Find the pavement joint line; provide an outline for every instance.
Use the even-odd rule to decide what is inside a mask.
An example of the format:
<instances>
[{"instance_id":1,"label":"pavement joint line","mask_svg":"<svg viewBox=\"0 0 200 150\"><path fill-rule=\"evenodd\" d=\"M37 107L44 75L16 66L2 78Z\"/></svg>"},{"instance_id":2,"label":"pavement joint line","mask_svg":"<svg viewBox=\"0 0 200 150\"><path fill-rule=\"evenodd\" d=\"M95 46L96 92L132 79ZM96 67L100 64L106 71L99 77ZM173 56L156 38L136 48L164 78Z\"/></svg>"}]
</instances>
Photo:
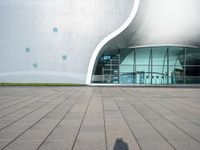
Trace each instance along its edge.
<instances>
[{"instance_id":1,"label":"pavement joint line","mask_svg":"<svg viewBox=\"0 0 200 150\"><path fill-rule=\"evenodd\" d=\"M102 146L98 149L104 149L109 150L114 149L114 140L121 135L128 140L129 149L135 149L130 147L134 146L139 150L139 143L144 150L165 149L173 149L172 144L177 150L186 148L188 150L199 149L200 144L199 132L200 122L199 110L195 108L200 105L199 96L200 98L200 90L170 89L142 89L128 88L120 87L123 89L112 87L103 87L65 88L51 88L47 87L43 88L37 88L33 87L29 93L24 92L27 88L4 88L0 89L0 103L5 102L14 98L13 102L0 106L2 108L23 99L33 97L29 101L16 105L16 107L11 107L5 110L0 111L0 116L7 115L0 119L0 127L9 126L0 132L0 149L10 142L10 144L4 149L35 149L41 144L38 150L47 149L66 149L71 150L73 143L75 144L73 150L78 149L83 149L87 147L88 150L94 146ZM33 112L18 121L15 121L32 110ZM66 97L74 95L62 104L60 104ZM102 133L98 137L100 140L95 139L97 131ZM76 104L75 104L82 92L86 92ZM138 141L137 143L131 134L131 129ZM44 106L38 110L33 111L35 109L43 104ZM56 105L60 105L56 109L50 112ZM42 101L37 103L42 97L46 97ZM19 100L16 99L16 95L20 95ZM92 137L93 135L95 141L91 143ZM186 105L192 101L192 106ZM73 109L69 111L73 104L75 105ZM161 136L163 135L170 143L169 143ZM67 112L66 119L62 118ZM95 121L90 123L94 116ZM196 138L199 141L195 141L192 137ZM44 104L51 100L50 104ZM12 121L17 122L9 125ZM114 126L120 122L119 126ZM158 131L155 130L152 126L153 125ZM98 110L98 116L95 114ZM127 125L131 127L130 131ZM187 133L182 132L180 128ZM197 106L192 109L195 104ZM88 135L91 139L87 139ZM120 114L120 109L123 114ZM49 113L46 117L43 116ZM41 119L38 123L35 122ZM31 127L34 123L35 125ZM93 127L93 122L95 126Z\"/></svg>"},{"instance_id":2,"label":"pavement joint line","mask_svg":"<svg viewBox=\"0 0 200 150\"><path fill-rule=\"evenodd\" d=\"M86 92L87 90L83 91L82 92L80 95L72 105L65 113L64 115L59 121L56 125L46 137L36 149L37 150L41 149L40 148L47 139L53 132L58 126L61 122L67 115L77 103L79 101L80 101L81 96L83 96ZM69 96L71 97L74 95Z\"/></svg>"},{"instance_id":3,"label":"pavement joint line","mask_svg":"<svg viewBox=\"0 0 200 150\"><path fill-rule=\"evenodd\" d=\"M179 109L183 109L182 110L187 112L196 116L198 116L198 115L188 110L183 107L178 106L180 105L174 104L171 102L164 99L165 102L169 104L179 108Z\"/></svg>"},{"instance_id":4,"label":"pavement joint line","mask_svg":"<svg viewBox=\"0 0 200 150\"><path fill-rule=\"evenodd\" d=\"M195 125L199 126L200 128L200 124L197 124L197 123L193 121L188 119L189 118L184 117L173 110L163 105L164 104L157 103L157 104L166 109L174 113L180 117L190 122Z\"/></svg>"},{"instance_id":5,"label":"pavement joint line","mask_svg":"<svg viewBox=\"0 0 200 150\"><path fill-rule=\"evenodd\" d=\"M15 100L15 98L16 97L19 97L20 99L21 95L24 95L22 94L26 93L30 91L33 91L33 89L26 89L26 90L22 92L23 91L20 91L20 95L13 95L16 96L14 97L12 96ZM37 89L34 89L34 91L37 91ZM34 95L33 97L35 97ZM11 101L10 99L9 101ZM2 88L3 88L3 87L2 86ZM13 99L12 98L12 100L13 100Z\"/></svg>"},{"instance_id":6,"label":"pavement joint line","mask_svg":"<svg viewBox=\"0 0 200 150\"><path fill-rule=\"evenodd\" d=\"M11 97L11 99L4 103L3 104L10 103L8 102L13 101L13 99L17 100L16 99L20 99L21 97L22 94L23 96L23 94L28 92L26 91L30 91L33 92L33 90L32 89L28 89L24 91L24 92L20 93L20 95L17 95L17 98L15 97ZM34 98L37 96L31 96L30 100L32 98ZM37 91L37 89L34 89L34 91ZM2 104L2 103L0 104L1 106ZM2 110L1 108L0 111ZM28 97L28 95L26 96ZM26 99L28 100L30 99ZM15 96L16 96L16 95L15 94ZM3 110L4 110L4 109L3 108Z\"/></svg>"},{"instance_id":7,"label":"pavement joint line","mask_svg":"<svg viewBox=\"0 0 200 150\"><path fill-rule=\"evenodd\" d=\"M179 106L181 105L178 106L178 105L168 101L164 99L164 101L168 102L166 103L170 103L170 104L182 109L183 110L188 112L194 115L198 116L199 115L188 110L183 107Z\"/></svg>"},{"instance_id":8,"label":"pavement joint line","mask_svg":"<svg viewBox=\"0 0 200 150\"><path fill-rule=\"evenodd\" d=\"M8 103L11 101L13 101L15 99L19 99L20 97L19 95L17 98L12 96L13 97L8 97L11 99L8 99L8 100L1 103L0 104L1 105Z\"/></svg>"},{"instance_id":9,"label":"pavement joint line","mask_svg":"<svg viewBox=\"0 0 200 150\"><path fill-rule=\"evenodd\" d=\"M0 111L1 111L14 106L25 102L28 100L32 99L34 97L29 97L28 99L27 97L22 100L18 102L5 107L1 108ZM19 97L19 99L20 99L20 98Z\"/></svg>"},{"instance_id":10,"label":"pavement joint line","mask_svg":"<svg viewBox=\"0 0 200 150\"><path fill-rule=\"evenodd\" d=\"M74 149L76 142L78 138L78 136L79 134L83 123L87 112L90 104L93 96L91 95L90 94L90 99L88 103L85 111L82 119L78 130L75 138L72 146L71 149L72 150Z\"/></svg>"},{"instance_id":11,"label":"pavement joint line","mask_svg":"<svg viewBox=\"0 0 200 150\"><path fill-rule=\"evenodd\" d=\"M126 123L126 124L131 132L132 135L140 149L141 150L142 150L142 148L139 142L138 141L138 140L132 130L129 124L122 111L121 110L121 109L115 97L112 93L112 91L110 91L111 95L112 95L115 102L123 118ZM109 88L109 90L110 90L110 89Z\"/></svg>"},{"instance_id":12,"label":"pavement joint line","mask_svg":"<svg viewBox=\"0 0 200 150\"><path fill-rule=\"evenodd\" d=\"M52 109L43 116L38 120L26 129L16 137L3 147L1 150L5 149L5 148L9 146L7 145L10 145L12 143L18 138L22 135L32 127L35 125L45 117L51 112L56 109L59 105L63 104L67 99L68 101L69 96L66 98L61 102L54 107L52 108L54 109ZM72 91L70 95L72 95L75 91L76 90ZM64 95L64 93L61 95L60 96Z\"/></svg>"},{"instance_id":13,"label":"pavement joint line","mask_svg":"<svg viewBox=\"0 0 200 150\"><path fill-rule=\"evenodd\" d=\"M4 148L8 147L8 145L10 145L12 143L23 134L35 125L45 117L51 112L56 109L56 108L67 100L68 100L69 96L68 97L63 100L63 101L58 104L52 109L43 116L38 120L26 129L16 137L3 147L1 150L6 149ZM64 92L62 95L56 96L59 97L61 96L64 95ZM72 94L76 91L74 90L74 91L70 93ZM52 102L54 100L53 98Z\"/></svg>"},{"instance_id":14,"label":"pavement joint line","mask_svg":"<svg viewBox=\"0 0 200 150\"><path fill-rule=\"evenodd\" d=\"M0 131L1 131L6 128L20 120L32 113L46 105L54 100L54 98L57 98L61 96L62 95L57 95L57 96L51 99L49 99L51 100L45 103L46 104L41 105L30 112L22 116L16 120L9 124L1 128L0 127ZM61 94L64 95L64 94L65 93Z\"/></svg>"},{"instance_id":15,"label":"pavement joint line","mask_svg":"<svg viewBox=\"0 0 200 150\"><path fill-rule=\"evenodd\" d=\"M153 129L167 142L174 150L176 150L176 149L173 144L169 141L168 140L165 136L161 133L160 132L146 117L131 103L127 98L126 96L125 98L123 94L124 99L132 106L133 110L134 109L142 116L147 123L149 123L150 126L154 128ZM130 95L129 93L124 90L122 90L126 92L124 93L128 93Z\"/></svg>"},{"instance_id":16,"label":"pavement joint line","mask_svg":"<svg viewBox=\"0 0 200 150\"><path fill-rule=\"evenodd\" d=\"M174 100L176 101L173 101L177 103L178 102L182 104L184 106L188 106L192 108L193 109L200 109L200 107L195 106L197 105L193 105L190 103L188 103L181 99L182 100L175 98Z\"/></svg>"},{"instance_id":17,"label":"pavement joint line","mask_svg":"<svg viewBox=\"0 0 200 150\"><path fill-rule=\"evenodd\" d=\"M190 137L197 142L200 143L200 141L195 138L191 135L185 131L177 125L175 124L171 121L158 112L156 111L148 105L146 103L142 102L145 106L149 108L158 115L162 117L164 119L171 123L171 124L177 128Z\"/></svg>"},{"instance_id":18,"label":"pavement joint line","mask_svg":"<svg viewBox=\"0 0 200 150\"><path fill-rule=\"evenodd\" d=\"M174 100L183 104L188 105L191 107L194 107L196 109L200 109L200 107L196 106L195 103L190 104L192 103L187 103L185 100L181 99L182 100L178 99L176 99Z\"/></svg>"},{"instance_id":19,"label":"pavement joint line","mask_svg":"<svg viewBox=\"0 0 200 150\"><path fill-rule=\"evenodd\" d=\"M50 95L43 96L38 99L38 100L26 105L21 107L14 111L12 111L0 117L0 119L1 119L16 112L21 110L26 107L36 103L43 100L43 99L48 97L54 94L48 94ZM32 97L32 99L33 99L33 98Z\"/></svg>"},{"instance_id":20,"label":"pavement joint line","mask_svg":"<svg viewBox=\"0 0 200 150\"><path fill-rule=\"evenodd\" d=\"M107 137L106 125L105 118L105 110L103 97L101 96L102 105L103 109L103 114L104 128L104 134L105 140L106 150L108 150L108 146Z\"/></svg>"}]
</instances>

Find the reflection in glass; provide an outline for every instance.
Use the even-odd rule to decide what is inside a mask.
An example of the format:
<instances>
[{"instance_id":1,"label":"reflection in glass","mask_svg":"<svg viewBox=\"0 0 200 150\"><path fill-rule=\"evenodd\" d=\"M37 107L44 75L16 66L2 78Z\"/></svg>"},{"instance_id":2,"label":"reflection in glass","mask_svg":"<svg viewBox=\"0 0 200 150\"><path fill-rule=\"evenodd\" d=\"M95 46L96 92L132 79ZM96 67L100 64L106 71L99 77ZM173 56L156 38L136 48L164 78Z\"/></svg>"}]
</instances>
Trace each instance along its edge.
<instances>
[{"instance_id":1,"label":"reflection in glass","mask_svg":"<svg viewBox=\"0 0 200 150\"><path fill-rule=\"evenodd\" d=\"M196 48L176 47L171 47L163 46L161 47L155 47L133 48L122 49L107 51L100 56L93 74L92 83L98 83L121 84L200 84L200 50Z\"/></svg>"}]
</instances>

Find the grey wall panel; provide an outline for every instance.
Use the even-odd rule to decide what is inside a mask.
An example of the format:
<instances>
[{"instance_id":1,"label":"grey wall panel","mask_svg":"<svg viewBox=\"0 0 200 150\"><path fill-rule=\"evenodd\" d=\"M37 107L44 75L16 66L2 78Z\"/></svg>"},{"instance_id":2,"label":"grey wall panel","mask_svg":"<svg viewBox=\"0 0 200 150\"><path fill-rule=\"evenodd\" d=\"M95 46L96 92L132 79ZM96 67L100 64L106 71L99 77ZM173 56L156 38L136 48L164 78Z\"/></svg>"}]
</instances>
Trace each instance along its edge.
<instances>
[{"instance_id":1,"label":"grey wall panel","mask_svg":"<svg viewBox=\"0 0 200 150\"><path fill-rule=\"evenodd\" d=\"M73 83L85 83L88 65L91 56L97 44L106 36L121 26L129 15L133 4L133 0L55 0L6 0L1 0L0 3L0 82L50 82Z\"/></svg>"}]
</instances>

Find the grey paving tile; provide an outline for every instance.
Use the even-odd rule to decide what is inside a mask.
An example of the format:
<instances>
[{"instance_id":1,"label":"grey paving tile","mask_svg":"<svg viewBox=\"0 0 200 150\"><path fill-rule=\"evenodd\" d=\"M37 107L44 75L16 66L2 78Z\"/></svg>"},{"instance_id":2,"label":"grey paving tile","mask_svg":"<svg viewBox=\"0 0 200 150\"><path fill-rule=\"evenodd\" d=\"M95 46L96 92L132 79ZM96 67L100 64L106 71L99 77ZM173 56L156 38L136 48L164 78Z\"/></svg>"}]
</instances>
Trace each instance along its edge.
<instances>
[{"instance_id":1,"label":"grey paving tile","mask_svg":"<svg viewBox=\"0 0 200 150\"><path fill-rule=\"evenodd\" d=\"M116 145L116 141L118 141L120 140L128 146L129 149L134 149L139 150L140 148L134 137L131 132L120 111L113 97L108 99L103 99L105 111L105 123L108 148L110 150L112 150ZM108 110L112 109L116 110L115 116L114 118L112 113L110 116L110 111L106 111Z\"/></svg>"},{"instance_id":2,"label":"grey paving tile","mask_svg":"<svg viewBox=\"0 0 200 150\"><path fill-rule=\"evenodd\" d=\"M200 127L200 116L195 114L193 114L193 113L183 109L183 108L177 105L174 105L165 100L163 101L157 101L158 104L161 104L161 106L166 108L176 113L182 117L187 119L199 125Z\"/></svg>"},{"instance_id":3,"label":"grey paving tile","mask_svg":"<svg viewBox=\"0 0 200 150\"><path fill-rule=\"evenodd\" d=\"M49 140L45 142L40 148L40 150L58 150L56 149L61 150L70 150L71 148L72 147L68 145L72 144L67 142L69 141L63 140Z\"/></svg>"},{"instance_id":4,"label":"grey paving tile","mask_svg":"<svg viewBox=\"0 0 200 150\"><path fill-rule=\"evenodd\" d=\"M194 138L200 142L200 135L199 130L200 132L200 126L198 126L187 120L183 118L169 110L166 109L159 105L152 102L151 103L146 101L145 102L146 104L153 109L154 109L154 111L161 115L168 120L173 124L180 128L181 129ZM162 109L157 109L158 107ZM163 114L163 110L165 110L164 112ZM167 111L167 115L166 113Z\"/></svg>"},{"instance_id":5,"label":"grey paving tile","mask_svg":"<svg viewBox=\"0 0 200 150\"><path fill-rule=\"evenodd\" d=\"M18 141L9 145L10 146L5 149L8 150L25 150L34 149L34 150L38 147L37 146L40 142L41 141L33 140L35 141L31 140L22 140Z\"/></svg>"},{"instance_id":6,"label":"grey paving tile","mask_svg":"<svg viewBox=\"0 0 200 150\"><path fill-rule=\"evenodd\" d=\"M94 94L92 98L84 119L77 138L76 141L74 148L76 150L87 150L89 149L102 150L106 149L104 127L103 108L102 101L102 97L98 97L95 95Z\"/></svg>"},{"instance_id":7,"label":"grey paving tile","mask_svg":"<svg viewBox=\"0 0 200 150\"><path fill-rule=\"evenodd\" d=\"M169 143L151 126L136 110L130 107L128 110L134 114L136 115L137 113L138 117L136 119L132 117L129 114L127 117L126 112L123 111L123 107L121 107L123 114L124 112L125 117L127 120L134 134L137 139L138 142L143 150L148 150L149 148L158 149L162 148L166 150L171 150L173 149ZM124 104L125 102L128 106L129 105L127 102L123 101ZM118 101L119 105L123 102ZM157 141L158 143L155 142Z\"/></svg>"},{"instance_id":8,"label":"grey paving tile","mask_svg":"<svg viewBox=\"0 0 200 150\"><path fill-rule=\"evenodd\" d=\"M150 109L144 105L142 106L145 107L146 111L141 110L140 108L142 104L138 106L138 105L134 103L135 107L139 110L141 114L143 114L148 121L166 138L176 149L180 149L180 150L184 148L184 149L187 148L187 149L200 148L200 143L196 141L192 138L186 134L178 128L165 119L160 116ZM184 143L185 147L182 146L183 143L178 141L184 141ZM179 137L179 139L177 141L173 139L177 139L177 137ZM175 137L172 136L177 135L179 135ZM151 114L151 117L148 115ZM191 147L189 146L194 145ZM156 116L155 118L153 117ZM158 120L160 121L155 121ZM152 119L153 118L155 119Z\"/></svg>"},{"instance_id":9,"label":"grey paving tile","mask_svg":"<svg viewBox=\"0 0 200 150\"><path fill-rule=\"evenodd\" d=\"M180 150L199 150L200 130L200 89L174 88L151 88L101 87L1 87L0 94L0 149L7 145L5 149L14 150L36 150L40 144L39 150L53 150L57 149L62 150L81 149L93 150L102 149L112 150L116 148L120 149L127 148L131 150L139 149L146 150L169 150L173 149ZM69 112L63 119L63 115L72 105L74 100L78 98L79 93L74 93L72 99L68 101L64 101L55 111L50 111L68 96L75 90L87 91L80 99L80 100ZM93 97L86 113L85 112L91 97Z\"/></svg>"},{"instance_id":10,"label":"grey paving tile","mask_svg":"<svg viewBox=\"0 0 200 150\"><path fill-rule=\"evenodd\" d=\"M56 143L54 144L58 145L59 149L71 149L73 145L79 130L81 122L83 118L87 106L91 96L83 95L77 103L72 109L60 123L58 127L50 134L44 142L39 149L47 149L45 148L53 149L54 147L51 142ZM79 108L79 107L83 108L77 113L77 108ZM84 104L83 102L84 100Z\"/></svg>"},{"instance_id":11,"label":"grey paving tile","mask_svg":"<svg viewBox=\"0 0 200 150\"><path fill-rule=\"evenodd\" d=\"M18 121L14 124L13 124L6 128L0 131L0 135L4 132L15 131L17 131L17 133L15 133L13 137L10 141L11 142L17 137L20 135L36 123L44 116L49 113L49 112L55 108L57 107L55 106L62 102L63 100L62 96L61 98L55 99L57 100L57 104L55 102L55 105L53 105L50 103L46 105L40 109L38 111L34 112L28 116L24 117L23 119ZM4 146L8 146L9 142L7 144L0 148L3 148ZM0 136L0 138L0 139L4 138ZM23 126L21 125L25 124L25 126ZM11 143L10 145L12 145Z\"/></svg>"}]
</instances>

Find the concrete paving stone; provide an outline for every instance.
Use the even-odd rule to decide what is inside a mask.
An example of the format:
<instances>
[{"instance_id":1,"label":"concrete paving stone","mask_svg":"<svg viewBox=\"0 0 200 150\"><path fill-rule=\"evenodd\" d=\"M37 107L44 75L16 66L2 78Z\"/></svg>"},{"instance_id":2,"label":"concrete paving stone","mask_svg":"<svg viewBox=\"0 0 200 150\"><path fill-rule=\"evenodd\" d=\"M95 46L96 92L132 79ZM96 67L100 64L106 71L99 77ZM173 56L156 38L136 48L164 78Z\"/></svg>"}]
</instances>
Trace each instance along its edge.
<instances>
[{"instance_id":1,"label":"concrete paving stone","mask_svg":"<svg viewBox=\"0 0 200 150\"><path fill-rule=\"evenodd\" d=\"M149 139L148 141L146 140L139 140L141 139L138 140L140 144L142 149L145 150L175 150L171 147L164 141L163 140L159 141L159 139L153 140Z\"/></svg>"},{"instance_id":2,"label":"concrete paving stone","mask_svg":"<svg viewBox=\"0 0 200 150\"><path fill-rule=\"evenodd\" d=\"M104 132L99 133L95 132L80 132L75 145L74 150L86 150L90 149L93 150L91 149L100 150L105 150L106 148L105 141L105 137Z\"/></svg>"},{"instance_id":3,"label":"concrete paving stone","mask_svg":"<svg viewBox=\"0 0 200 150\"><path fill-rule=\"evenodd\" d=\"M54 140L52 141L57 140L64 140L68 141L68 140L72 142L73 142L75 138L77 133L78 127L71 127L65 128L67 127L61 128L57 127L59 128L55 128L57 129L53 132L51 134L46 141L47 141L51 140L50 141Z\"/></svg>"},{"instance_id":4,"label":"concrete paving stone","mask_svg":"<svg viewBox=\"0 0 200 150\"><path fill-rule=\"evenodd\" d=\"M103 132L104 134L104 129L103 125L84 125L83 127L82 125L81 131L84 132Z\"/></svg>"},{"instance_id":5,"label":"concrete paving stone","mask_svg":"<svg viewBox=\"0 0 200 150\"><path fill-rule=\"evenodd\" d=\"M147 113L140 110L141 114L142 112L144 116L147 117L147 118L151 123L162 135L167 138L169 142L170 141L173 146L177 149L181 149L182 148L179 141L182 140L180 141L185 141L185 143L193 143L194 147L198 147L199 143L194 140L189 136L180 130L180 129L173 125L171 123L166 120L162 118L158 119L161 121L163 120L163 123L157 122L148 118L148 115L145 114ZM156 113L151 110L147 108L146 109L150 111L148 112L151 113L153 115L157 115ZM172 136L177 135L179 136L174 137ZM175 133L176 134L171 134L171 133ZM173 139L177 139L177 141L175 140ZM178 137L180 138L177 138Z\"/></svg>"},{"instance_id":6,"label":"concrete paving stone","mask_svg":"<svg viewBox=\"0 0 200 150\"><path fill-rule=\"evenodd\" d=\"M1 140L0 141L0 149L1 149L11 141L11 139L4 139L6 140L3 139Z\"/></svg>"},{"instance_id":7,"label":"concrete paving stone","mask_svg":"<svg viewBox=\"0 0 200 150\"><path fill-rule=\"evenodd\" d=\"M33 141L35 141L36 140L41 142L48 134L50 129L51 131L52 128L53 127L49 128L47 131L47 128L45 132L45 130L43 131L35 131L34 129L34 131L30 129L31 130L29 130L24 134L21 136L14 142L12 143L15 143L19 141L28 140L26 139Z\"/></svg>"},{"instance_id":8,"label":"concrete paving stone","mask_svg":"<svg viewBox=\"0 0 200 150\"><path fill-rule=\"evenodd\" d=\"M48 142L52 141L66 141L66 143L64 145L63 142L60 142L62 148L66 148L70 147L70 150L76 137L83 115L87 105L87 103L89 100L90 99L85 100L84 99L85 103L82 102L82 97L78 102L67 115L60 123L56 128L47 138L44 142L40 149L44 149L48 146L49 149L52 149L52 147L55 147ZM83 109L82 113L79 112L78 114L76 113L75 112L78 106L79 108L81 105ZM72 119L73 118L71 117L75 115L78 115L79 117L80 118ZM55 143L59 143L59 142L55 142ZM80 117L81 115L82 117Z\"/></svg>"},{"instance_id":9,"label":"concrete paving stone","mask_svg":"<svg viewBox=\"0 0 200 150\"><path fill-rule=\"evenodd\" d=\"M112 150L116 147L123 149L123 145L127 145L130 150L172 150L173 148L177 150L199 150L200 130L200 89L196 88L192 89L188 88L153 88L101 87L0 87L0 113L0 117L5 116L0 119L0 149L7 145L5 149L14 150L35 150L39 147L40 150L71 150L74 144L74 149L101 150L105 149ZM80 98L80 100L57 126L57 124L60 119L73 103L75 99L79 98L81 92L85 92ZM56 109L43 118L40 122L36 122L42 117L50 111L57 105L66 99L66 98L72 94L72 96ZM27 113L43 105L45 105L31 114ZM91 101L87 111L85 117L83 118L88 102ZM17 121L21 116L25 116ZM43 98L37 102L42 96ZM40 145L42 141L45 142ZM10 126L2 128L8 125ZM35 122L36 124L32 126Z\"/></svg>"},{"instance_id":10,"label":"concrete paving stone","mask_svg":"<svg viewBox=\"0 0 200 150\"><path fill-rule=\"evenodd\" d=\"M105 146L105 142L103 141L94 141L96 142L92 141L84 141L86 142L82 141L81 140L80 144L78 140L77 143L75 146L73 150L106 150Z\"/></svg>"},{"instance_id":11,"label":"concrete paving stone","mask_svg":"<svg viewBox=\"0 0 200 150\"><path fill-rule=\"evenodd\" d=\"M31 140L20 140L22 141L18 141L7 146L4 150L27 150L34 149L35 150L40 142L41 141L33 140L35 141Z\"/></svg>"},{"instance_id":12,"label":"concrete paving stone","mask_svg":"<svg viewBox=\"0 0 200 150\"><path fill-rule=\"evenodd\" d=\"M19 141L28 139L31 140L36 140L40 141L40 143L45 139L54 128L56 125L68 110L69 110L70 106L69 107L66 103L65 105L63 104L64 105L59 105L59 107L58 107L52 111L40 121L35 125L33 126L37 126L41 127L41 125L44 125L43 121L51 120L55 120L56 121L52 124L49 124L47 125L51 127L49 128L47 128L42 131L43 132L39 131L39 132L35 130L31 130L31 128L29 129L21 136L16 140L12 143L15 144L13 143L18 143ZM52 115L56 118L52 119L52 118L50 119L48 118L49 114L51 118L52 116L50 115ZM74 101L74 104L78 99L69 99L72 100ZM64 109L59 109L63 107L63 106L67 106L66 107L65 111ZM62 112L61 114L63 115L60 115L60 113L61 111ZM71 104L72 106L73 104L73 103ZM28 149L31 150L31 148ZM56 117L54 116L57 115Z\"/></svg>"},{"instance_id":13,"label":"concrete paving stone","mask_svg":"<svg viewBox=\"0 0 200 150\"><path fill-rule=\"evenodd\" d=\"M9 130L5 131L2 131L0 135L0 140L9 140L14 138L22 132L18 131L15 131L17 130L11 131L7 131Z\"/></svg>"},{"instance_id":14,"label":"concrete paving stone","mask_svg":"<svg viewBox=\"0 0 200 150\"><path fill-rule=\"evenodd\" d=\"M176 101L168 101L171 103L176 106L178 106L183 109L194 114L199 116L200 114L199 109L197 108L195 108L186 104L181 103Z\"/></svg>"},{"instance_id":15,"label":"concrete paving stone","mask_svg":"<svg viewBox=\"0 0 200 150\"><path fill-rule=\"evenodd\" d=\"M175 141L171 141L171 140L169 141L175 146L177 150L199 150L200 149L200 145L191 141L190 142L188 141L189 142L183 141L178 141L180 140L176 141L176 143L172 143Z\"/></svg>"},{"instance_id":16,"label":"concrete paving stone","mask_svg":"<svg viewBox=\"0 0 200 150\"><path fill-rule=\"evenodd\" d=\"M73 121L80 120L82 117L82 115L81 112L77 113L77 115L72 114L74 115L68 115L68 117L63 119L63 122L67 122L69 120L73 122ZM69 112L69 114L70 114L70 113Z\"/></svg>"},{"instance_id":17,"label":"concrete paving stone","mask_svg":"<svg viewBox=\"0 0 200 150\"><path fill-rule=\"evenodd\" d=\"M118 142L117 142L118 140L122 141L123 145L125 144L126 146L127 144L128 150L140 150L140 148L136 142L133 142L136 140L131 136L129 135L131 134L116 133L110 133L112 134L107 134L107 138L108 150L113 150L115 146L117 147L119 146L116 146Z\"/></svg>"},{"instance_id":18,"label":"concrete paving stone","mask_svg":"<svg viewBox=\"0 0 200 150\"><path fill-rule=\"evenodd\" d=\"M67 143L67 141L63 140L51 140L53 141L49 140L45 142L42 147L39 148L39 150L70 150L72 146L72 144L71 143Z\"/></svg>"},{"instance_id":19,"label":"concrete paving stone","mask_svg":"<svg viewBox=\"0 0 200 150\"><path fill-rule=\"evenodd\" d=\"M31 103L27 105L33 105L31 106L26 106L27 104L24 106L20 106L16 108L17 107L13 106L14 108L11 107L7 109L1 111L0 114L0 118L1 118L7 115L19 115L19 116L23 114L27 114L26 113L31 111L31 109L32 109L36 106L34 105L39 106L43 103ZM23 113L22 111L23 109Z\"/></svg>"},{"instance_id":20,"label":"concrete paving stone","mask_svg":"<svg viewBox=\"0 0 200 150\"><path fill-rule=\"evenodd\" d=\"M200 127L200 116L193 114L192 113L187 111L183 109L178 106L175 106L175 105L164 102L165 103L161 102L157 102L163 107L163 106L176 113L182 117L183 117L193 122L198 124Z\"/></svg>"},{"instance_id":21,"label":"concrete paving stone","mask_svg":"<svg viewBox=\"0 0 200 150\"><path fill-rule=\"evenodd\" d=\"M11 107L14 107L22 104L22 103L27 101L27 100L32 98L33 97L29 97L25 96L26 97L21 97L16 100L10 101L7 103L1 104L0 107L0 111L7 109Z\"/></svg>"},{"instance_id":22,"label":"concrete paving stone","mask_svg":"<svg viewBox=\"0 0 200 150\"><path fill-rule=\"evenodd\" d=\"M186 132L197 140L200 141L199 136L200 138L198 131L200 130L200 126L198 126L195 124L194 124L183 118L182 118L179 116L171 112L170 116L168 112L168 115L162 114L163 113L158 110L155 110L160 113L161 113L161 115L172 122L174 123L172 124L174 124Z\"/></svg>"}]
</instances>

